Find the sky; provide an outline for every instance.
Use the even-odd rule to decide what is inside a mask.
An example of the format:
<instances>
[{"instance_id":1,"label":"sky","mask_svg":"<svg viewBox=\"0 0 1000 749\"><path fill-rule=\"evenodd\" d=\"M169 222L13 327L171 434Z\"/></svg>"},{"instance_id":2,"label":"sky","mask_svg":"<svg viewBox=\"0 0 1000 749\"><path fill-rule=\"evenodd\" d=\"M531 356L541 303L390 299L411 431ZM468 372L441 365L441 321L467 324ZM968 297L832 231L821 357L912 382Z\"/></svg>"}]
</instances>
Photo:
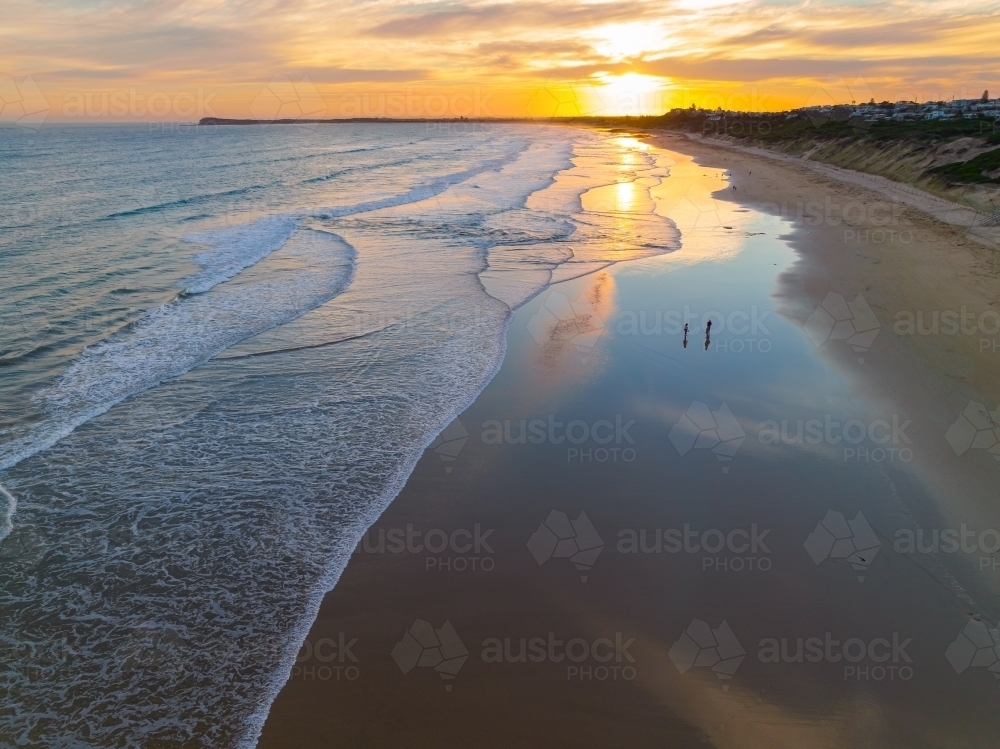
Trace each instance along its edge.
<instances>
[{"instance_id":1,"label":"sky","mask_svg":"<svg viewBox=\"0 0 1000 749\"><path fill-rule=\"evenodd\" d=\"M910 99L918 101L978 97L990 87L1000 96L1000 2L941 0L602 0L540 0L413 2L405 0L135 0L4 0L0 26L0 121L27 115L58 121L119 120L193 121L205 116L250 118L383 116L402 117L499 117L652 114L687 106L773 112L813 104Z\"/></svg>"}]
</instances>

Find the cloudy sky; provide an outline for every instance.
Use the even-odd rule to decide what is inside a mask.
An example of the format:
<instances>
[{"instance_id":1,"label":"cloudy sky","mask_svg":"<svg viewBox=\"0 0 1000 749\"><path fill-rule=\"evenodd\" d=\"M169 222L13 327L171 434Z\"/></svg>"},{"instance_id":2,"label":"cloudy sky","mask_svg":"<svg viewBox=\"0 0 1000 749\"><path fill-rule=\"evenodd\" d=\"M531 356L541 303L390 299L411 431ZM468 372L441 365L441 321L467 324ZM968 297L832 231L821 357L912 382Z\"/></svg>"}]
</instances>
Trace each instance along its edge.
<instances>
[{"instance_id":1,"label":"cloudy sky","mask_svg":"<svg viewBox=\"0 0 1000 749\"><path fill-rule=\"evenodd\" d=\"M95 117L189 120L205 115L237 117L310 116L499 116L650 113L690 105L770 111L837 100L936 99L979 95L992 86L1000 96L1000 2L941 0L671 0L412 2L404 0L135 0L5 0L0 30L0 77L28 91L33 83L49 105L52 119Z\"/></svg>"}]
</instances>

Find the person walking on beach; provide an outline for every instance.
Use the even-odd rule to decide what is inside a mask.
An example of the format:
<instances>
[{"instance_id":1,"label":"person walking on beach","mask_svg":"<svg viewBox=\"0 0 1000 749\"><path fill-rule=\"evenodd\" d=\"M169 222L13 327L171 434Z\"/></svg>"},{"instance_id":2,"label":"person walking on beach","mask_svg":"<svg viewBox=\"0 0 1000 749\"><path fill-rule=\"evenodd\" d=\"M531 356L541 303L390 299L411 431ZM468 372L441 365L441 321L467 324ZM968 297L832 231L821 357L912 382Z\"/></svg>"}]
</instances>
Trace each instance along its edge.
<instances>
[{"instance_id":1,"label":"person walking on beach","mask_svg":"<svg viewBox=\"0 0 1000 749\"><path fill-rule=\"evenodd\" d=\"M689 327L687 323L685 323L683 331L683 347L687 349L688 341L688 337Z\"/></svg>"}]
</instances>

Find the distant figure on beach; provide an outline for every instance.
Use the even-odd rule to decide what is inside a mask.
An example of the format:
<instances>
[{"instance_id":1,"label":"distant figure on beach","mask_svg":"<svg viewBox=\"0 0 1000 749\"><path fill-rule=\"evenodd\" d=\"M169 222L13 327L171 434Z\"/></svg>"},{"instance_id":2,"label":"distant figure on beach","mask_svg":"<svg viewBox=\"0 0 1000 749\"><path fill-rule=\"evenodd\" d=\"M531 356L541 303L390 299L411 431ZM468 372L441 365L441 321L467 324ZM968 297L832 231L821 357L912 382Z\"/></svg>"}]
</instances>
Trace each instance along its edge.
<instances>
[{"instance_id":1,"label":"distant figure on beach","mask_svg":"<svg viewBox=\"0 0 1000 749\"><path fill-rule=\"evenodd\" d=\"M686 323L683 330L684 335L683 338L683 347L687 349L688 341L688 337L689 327Z\"/></svg>"},{"instance_id":2,"label":"distant figure on beach","mask_svg":"<svg viewBox=\"0 0 1000 749\"><path fill-rule=\"evenodd\" d=\"M707 322L706 329L705 350L707 351L710 345L711 340L710 338L712 323L711 319Z\"/></svg>"}]
</instances>

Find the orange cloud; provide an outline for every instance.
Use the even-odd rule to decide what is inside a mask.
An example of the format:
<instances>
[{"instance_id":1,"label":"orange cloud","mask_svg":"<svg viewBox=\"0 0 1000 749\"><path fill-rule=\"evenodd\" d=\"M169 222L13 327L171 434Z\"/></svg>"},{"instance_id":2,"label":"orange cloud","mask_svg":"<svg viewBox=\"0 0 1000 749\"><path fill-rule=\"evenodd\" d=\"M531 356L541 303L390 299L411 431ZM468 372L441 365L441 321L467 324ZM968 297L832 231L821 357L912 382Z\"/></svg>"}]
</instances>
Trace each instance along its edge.
<instances>
[{"instance_id":1,"label":"orange cloud","mask_svg":"<svg viewBox=\"0 0 1000 749\"><path fill-rule=\"evenodd\" d=\"M313 89L326 116L434 116L520 116L568 111L613 114L651 113L689 104L754 109L778 109L805 104L829 75L860 78L877 99L978 96L984 88L998 89L995 40L1000 37L1000 6L995 2L892 0L860 4L843 0L809 0L791 4L774 0L637 0L459 1L433 5L396 0L333 4L319 0L166 0L141 0L120 6L53 0L7 0L0 37L0 73L18 81L30 76L50 105L50 119L190 119L202 116L246 117L277 76Z\"/></svg>"}]
</instances>

